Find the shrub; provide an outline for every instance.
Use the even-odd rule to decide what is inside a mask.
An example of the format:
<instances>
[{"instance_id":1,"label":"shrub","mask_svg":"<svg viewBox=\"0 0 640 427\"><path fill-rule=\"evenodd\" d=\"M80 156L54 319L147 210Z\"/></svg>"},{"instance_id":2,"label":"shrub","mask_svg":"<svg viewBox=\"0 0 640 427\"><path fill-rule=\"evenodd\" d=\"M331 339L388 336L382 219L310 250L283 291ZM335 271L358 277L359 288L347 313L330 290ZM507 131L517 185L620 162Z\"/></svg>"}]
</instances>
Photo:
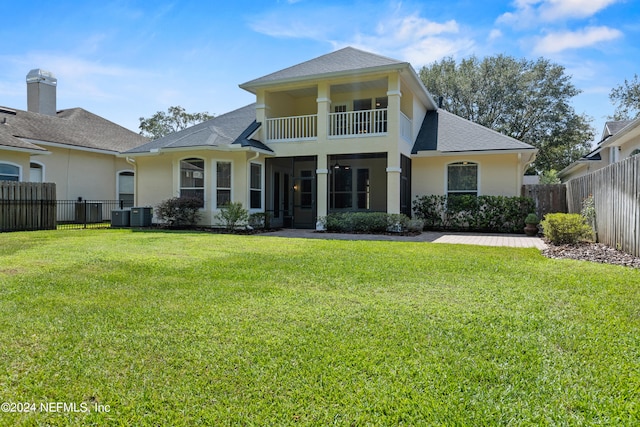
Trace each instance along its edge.
<instances>
[{"instance_id":1,"label":"shrub","mask_svg":"<svg viewBox=\"0 0 640 427\"><path fill-rule=\"evenodd\" d=\"M524 224L536 224L536 226L539 222L539 219L537 215L534 213L529 213L526 217L524 222L526 223Z\"/></svg>"},{"instance_id":2,"label":"shrub","mask_svg":"<svg viewBox=\"0 0 640 427\"><path fill-rule=\"evenodd\" d=\"M412 232L422 232L424 228L424 221L421 219L417 218L413 218L408 221L407 226L407 231Z\"/></svg>"},{"instance_id":3,"label":"shrub","mask_svg":"<svg viewBox=\"0 0 640 427\"><path fill-rule=\"evenodd\" d=\"M535 209L535 203L531 198L525 197L487 196L458 195L450 197L437 195L418 196L413 202L413 210L416 217L424 220L425 229L438 230L473 231L513 233L521 233L524 225L523 218Z\"/></svg>"},{"instance_id":4,"label":"shrub","mask_svg":"<svg viewBox=\"0 0 640 427\"><path fill-rule=\"evenodd\" d=\"M386 231L396 233L402 233L407 231L408 225L410 219L404 214L387 214L387 226Z\"/></svg>"},{"instance_id":5,"label":"shrub","mask_svg":"<svg viewBox=\"0 0 640 427\"><path fill-rule=\"evenodd\" d=\"M155 210L157 215L163 223L170 227L192 227L196 225L200 219L201 215L199 210L202 206L202 199L191 197L175 197L165 200L158 205Z\"/></svg>"},{"instance_id":6,"label":"shrub","mask_svg":"<svg viewBox=\"0 0 640 427\"><path fill-rule=\"evenodd\" d=\"M247 222L249 218L249 215L247 210L243 208L242 203L237 202L235 203L229 203L222 206L219 211L214 217L218 220L224 225L227 230L232 231L239 227L242 224Z\"/></svg>"},{"instance_id":7,"label":"shrub","mask_svg":"<svg viewBox=\"0 0 640 427\"><path fill-rule=\"evenodd\" d=\"M335 232L342 232L367 233L378 234L388 232L406 232L408 228L409 219L406 215L398 214L389 214L382 212L338 212L329 214L325 217L320 219L326 231Z\"/></svg>"},{"instance_id":8,"label":"shrub","mask_svg":"<svg viewBox=\"0 0 640 427\"><path fill-rule=\"evenodd\" d=\"M271 225L272 213L270 212L258 212L250 215L249 214L248 223L252 228L257 229L270 229Z\"/></svg>"},{"instance_id":9,"label":"shrub","mask_svg":"<svg viewBox=\"0 0 640 427\"><path fill-rule=\"evenodd\" d=\"M593 232L590 226L586 223L585 219L582 215L578 214L553 213L546 215L541 223L545 237L553 244L574 244L583 240L591 240L593 237Z\"/></svg>"}]
</instances>

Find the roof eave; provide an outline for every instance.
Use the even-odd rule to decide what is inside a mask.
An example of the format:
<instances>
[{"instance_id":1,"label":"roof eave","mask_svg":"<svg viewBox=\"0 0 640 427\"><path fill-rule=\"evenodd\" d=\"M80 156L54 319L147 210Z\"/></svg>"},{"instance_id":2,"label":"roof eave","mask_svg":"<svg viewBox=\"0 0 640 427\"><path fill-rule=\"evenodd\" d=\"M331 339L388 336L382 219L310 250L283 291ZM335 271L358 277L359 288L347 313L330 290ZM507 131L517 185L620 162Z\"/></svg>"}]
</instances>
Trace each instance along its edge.
<instances>
[{"instance_id":1,"label":"roof eave","mask_svg":"<svg viewBox=\"0 0 640 427\"><path fill-rule=\"evenodd\" d=\"M253 151L268 155L274 155L274 152L261 149L257 147L249 146L243 146L239 145L234 146L230 145L212 146L200 146L178 147L168 147L153 149L149 151L139 152L127 152L119 153L116 157L141 157L156 156L166 152L168 153L179 152L204 151L240 152L245 151Z\"/></svg>"},{"instance_id":2,"label":"roof eave","mask_svg":"<svg viewBox=\"0 0 640 427\"><path fill-rule=\"evenodd\" d=\"M0 150L5 151L22 152L37 155L49 155L52 153L51 152L45 149L37 149L21 147L17 147L4 145L0 145Z\"/></svg>"},{"instance_id":3,"label":"roof eave","mask_svg":"<svg viewBox=\"0 0 640 427\"><path fill-rule=\"evenodd\" d=\"M316 74L305 76L280 79L271 80L263 82L256 82L258 79L240 84L239 87L249 92L254 94L257 92L254 90L266 87L282 85L307 81L315 81L321 79L337 78L355 76L366 74L371 74L390 71L401 71L407 68L411 68L410 64L405 62L392 64L349 70Z\"/></svg>"},{"instance_id":4,"label":"roof eave","mask_svg":"<svg viewBox=\"0 0 640 427\"><path fill-rule=\"evenodd\" d=\"M534 148L521 148L519 149L505 149L483 150L446 151L434 150L422 150L412 154L415 157L442 157L449 156L472 155L484 155L507 154L530 153L537 155L538 149Z\"/></svg>"}]
</instances>

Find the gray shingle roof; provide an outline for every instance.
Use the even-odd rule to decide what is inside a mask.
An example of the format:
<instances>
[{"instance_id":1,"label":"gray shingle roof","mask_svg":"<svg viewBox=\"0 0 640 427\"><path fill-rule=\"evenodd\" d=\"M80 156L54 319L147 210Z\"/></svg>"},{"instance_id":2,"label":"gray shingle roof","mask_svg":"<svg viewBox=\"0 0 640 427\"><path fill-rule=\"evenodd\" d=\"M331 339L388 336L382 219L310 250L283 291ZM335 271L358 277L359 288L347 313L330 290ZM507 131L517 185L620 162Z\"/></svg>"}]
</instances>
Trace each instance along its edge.
<instances>
[{"instance_id":1,"label":"gray shingle roof","mask_svg":"<svg viewBox=\"0 0 640 427\"><path fill-rule=\"evenodd\" d=\"M437 151L447 153L477 151L516 150L534 150L535 147L465 119L442 109L427 112L412 151L413 155L423 151Z\"/></svg>"},{"instance_id":2,"label":"gray shingle roof","mask_svg":"<svg viewBox=\"0 0 640 427\"><path fill-rule=\"evenodd\" d=\"M153 150L205 147L220 147L235 144L245 147L249 146L269 151L273 151L260 142L249 138L260 125L255 120L255 103L246 106L166 136L129 150L126 154L147 153Z\"/></svg>"},{"instance_id":3,"label":"gray shingle roof","mask_svg":"<svg viewBox=\"0 0 640 427\"><path fill-rule=\"evenodd\" d=\"M610 136L614 135L628 125L634 121L632 120L622 120L620 121L607 121L604 128L603 132L602 139L603 140Z\"/></svg>"},{"instance_id":4,"label":"gray shingle roof","mask_svg":"<svg viewBox=\"0 0 640 427\"><path fill-rule=\"evenodd\" d=\"M354 71L362 71L371 68L396 65L402 67L410 65L408 63L389 58L363 51L351 47L347 47L339 50L310 60L247 82L240 85L241 88L248 89L255 86L260 86L266 84L271 84L280 81L291 81L300 80L313 76Z\"/></svg>"},{"instance_id":5,"label":"gray shingle roof","mask_svg":"<svg viewBox=\"0 0 640 427\"><path fill-rule=\"evenodd\" d=\"M55 143L78 147L118 152L125 151L149 141L140 135L81 108L74 108L58 111L56 116L52 116L20 110L14 110L0 109L0 124L4 137L0 137L0 145L12 146L7 135L18 139L32 146L23 148L37 149L38 146L22 140L24 139Z\"/></svg>"}]
</instances>

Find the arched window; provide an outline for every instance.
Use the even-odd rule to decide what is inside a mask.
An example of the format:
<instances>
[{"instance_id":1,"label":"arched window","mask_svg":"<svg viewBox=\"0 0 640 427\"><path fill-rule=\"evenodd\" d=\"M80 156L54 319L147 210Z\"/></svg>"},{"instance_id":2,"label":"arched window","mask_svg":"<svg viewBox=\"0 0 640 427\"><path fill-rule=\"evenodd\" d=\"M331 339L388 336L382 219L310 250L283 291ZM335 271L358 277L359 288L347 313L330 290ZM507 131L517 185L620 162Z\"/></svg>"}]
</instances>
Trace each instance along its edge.
<instances>
[{"instance_id":1,"label":"arched window","mask_svg":"<svg viewBox=\"0 0 640 427\"><path fill-rule=\"evenodd\" d=\"M0 181L20 181L20 168L14 165L6 163L0 163Z\"/></svg>"},{"instance_id":2,"label":"arched window","mask_svg":"<svg viewBox=\"0 0 640 427\"><path fill-rule=\"evenodd\" d=\"M134 173L130 171L123 171L118 174L118 199L122 204L123 207L134 207Z\"/></svg>"},{"instance_id":3,"label":"arched window","mask_svg":"<svg viewBox=\"0 0 640 427\"><path fill-rule=\"evenodd\" d=\"M478 164L476 163L463 161L452 163L447 166L447 195L478 195Z\"/></svg>"},{"instance_id":4,"label":"arched window","mask_svg":"<svg viewBox=\"0 0 640 427\"><path fill-rule=\"evenodd\" d=\"M203 159L195 158L180 160L180 196L197 198L201 200L201 207L204 207L204 197L205 167Z\"/></svg>"},{"instance_id":5,"label":"arched window","mask_svg":"<svg viewBox=\"0 0 640 427\"><path fill-rule=\"evenodd\" d=\"M630 157L640 154L640 149L635 149L630 153Z\"/></svg>"}]
</instances>

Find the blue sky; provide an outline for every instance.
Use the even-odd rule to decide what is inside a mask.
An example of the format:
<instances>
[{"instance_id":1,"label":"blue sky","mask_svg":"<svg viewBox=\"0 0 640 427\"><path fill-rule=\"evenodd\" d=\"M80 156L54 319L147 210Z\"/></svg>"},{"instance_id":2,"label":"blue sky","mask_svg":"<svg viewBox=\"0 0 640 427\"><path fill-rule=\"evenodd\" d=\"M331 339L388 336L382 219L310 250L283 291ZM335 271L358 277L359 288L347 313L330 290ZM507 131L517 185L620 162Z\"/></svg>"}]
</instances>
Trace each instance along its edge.
<instances>
[{"instance_id":1,"label":"blue sky","mask_svg":"<svg viewBox=\"0 0 640 427\"><path fill-rule=\"evenodd\" d=\"M497 1L458 0L442 1L335 1L331 0L215 1L66 1L47 2L33 1L3 3L0 40L0 105L26 110L26 75L30 69L40 68L53 72L58 79L58 109L81 107L137 132L140 119L173 105L183 106L190 112L224 113L252 102L252 95L238 88L239 84L346 46L350 46L410 62L416 69L447 56L458 58L503 54L534 60L542 56L564 66L574 85L584 92L574 101L575 110L594 118L592 124L599 136L606 119L615 110L608 98L609 90L640 73L640 2L632 0L531 0Z\"/></svg>"}]
</instances>

